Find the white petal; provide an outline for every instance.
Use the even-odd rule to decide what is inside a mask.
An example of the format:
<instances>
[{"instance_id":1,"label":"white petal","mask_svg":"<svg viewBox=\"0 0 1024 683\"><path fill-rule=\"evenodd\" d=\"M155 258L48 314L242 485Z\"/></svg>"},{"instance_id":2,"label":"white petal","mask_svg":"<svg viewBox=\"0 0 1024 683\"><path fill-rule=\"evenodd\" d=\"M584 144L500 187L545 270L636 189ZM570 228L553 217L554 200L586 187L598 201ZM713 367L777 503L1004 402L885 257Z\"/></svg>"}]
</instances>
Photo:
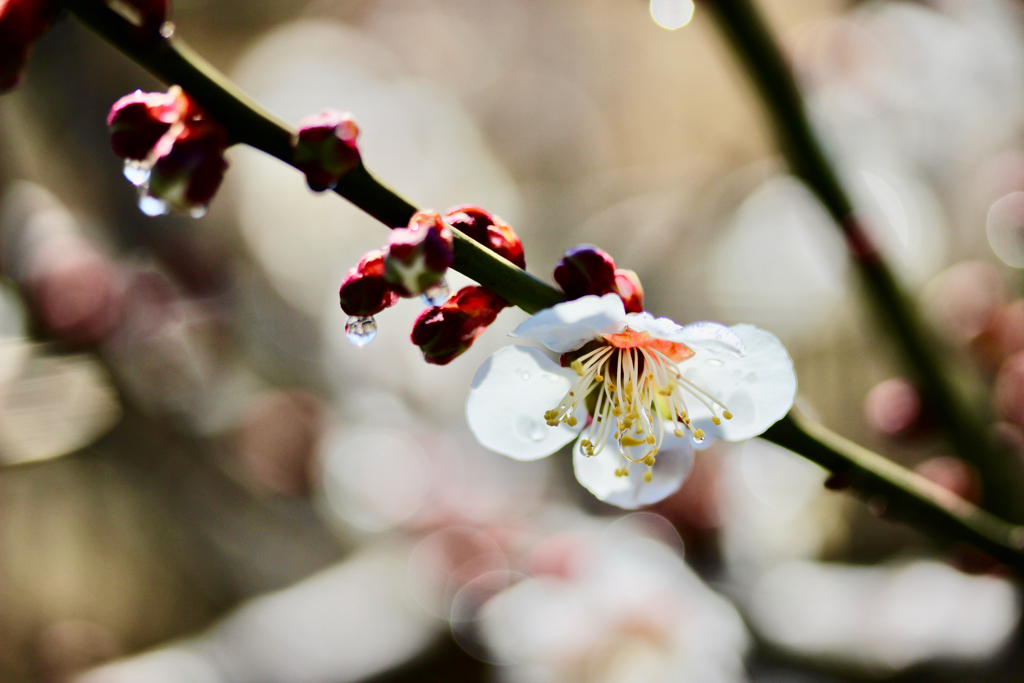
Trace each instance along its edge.
<instances>
[{"instance_id":1,"label":"white petal","mask_svg":"<svg viewBox=\"0 0 1024 683\"><path fill-rule=\"evenodd\" d=\"M611 437L600 454L590 457L583 454L577 446L573 450L573 461L576 478L581 484L602 501L626 509L632 509L655 503L667 497L679 489L689 472L693 461L693 445L688 438L679 438L667 433L656 458L651 482L644 482L643 475L648 469L646 465L631 463L620 457L615 441ZM629 477L616 477L614 473L624 463L628 463Z\"/></svg>"},{"instance_id":2,"label":"white petal","mask_svg":"<svg viewBox=\"0 0 1024 683\"><path fill-rule=\"evenodd\" d=\"M725 349L720 341L714 340L687 343L696 352L694 356L678 365L684 377L725 404L734 416L731 420L722 420L720 427L711 423L711 414L693 395L683 393L694 427L703 428L709 436L730 441L744 440L758 435L785 415L793 404L797 383L792 361L782 344L774 335L750 325L738 325L731 328L745 350L744 356Z\"/></svg>"},{"instance_id":3,"label":"white petal","mask_svg":"<svg viewBox=\"0 0 1024 683\"><path fill-rule=\"evenodd\" d=\"M615 294L608 294L601 297L590 295L556 305L537 313L514 330L509 336L533 338L553 351L560 353L575 350L602 334L620 332L627 317L621 298Z\"/></svg>"},{"instance_id":4,"label":"white petal","mask_svg":"<svg viewBox=\"0 0 1024 683\"><path fill-rule=\"evenodd\" d=\"M536 348L515 346L502 348L481 365L474 378L468 400L466 412L469 426L479 442L487 448L518 460L534 460L550 455L576 437L585 424L587 410L580 404L575 415L579 421L575 428L562 423L557 427L548 427L543 414L557 406L577 378L572 370L561 367Z\"/></svg>"}]
</instances>

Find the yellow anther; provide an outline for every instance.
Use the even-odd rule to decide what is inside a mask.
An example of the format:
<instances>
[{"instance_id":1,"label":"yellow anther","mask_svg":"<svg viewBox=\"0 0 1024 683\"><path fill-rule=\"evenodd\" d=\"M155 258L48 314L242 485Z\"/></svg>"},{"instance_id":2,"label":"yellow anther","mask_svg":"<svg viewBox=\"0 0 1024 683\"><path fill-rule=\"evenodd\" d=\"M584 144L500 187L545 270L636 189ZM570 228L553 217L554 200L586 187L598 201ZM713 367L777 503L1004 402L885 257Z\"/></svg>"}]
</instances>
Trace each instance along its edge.
<instances>
[{"instance_id":1,"label":"yellow anther","mask_svg":"<svg viewBox=\"0 0 1024 683\"><path fill-rule=\"evenodd\" d=\"M674 430L674 435L677 437L681 438L685 435L683 431L679 429L675 429L677 430Z\"/></svg>"},{"instance_id":2,"label":"yellow anther","mask_svg":"<svg viewBox=\"0 0 1024 683\"><path fill-rule=\"evenodd\" d=\"M629 472L628 468L624 467L623 468L623 476L625 477L629 477Z\"/></svg>"},{"instance_id":3,"label":"yellow anther","mask_svg":"<svg viewBox=\"0 0 1024 683\"><path fill-rule=\"evenodd\" d=\"M623 473L622 468L617 468L614 473L616 477L622 477Z\"/></svg>"},{"instance_id":4,"label":"yellow anther","mask_svg":"<svg viewBox=\"0 0 1024 683\"><path fill-rule=\"evenodd\" d=\"M726 410L723 412L723 416L726 420L730 420L733 418L733 414L730 411Z\"/></svg>"},{"instance_id":5,"label":"yellow anther","mask_svg":"<svg viewBox=\"0 0 1024 683\"><path fill-rule=\"evenodd\" d=\"M569 396L575 396L575 393L572 391L570 391L569 394Z\"/></svg>"},{"instance_id":6,"label":"yellow anther","mask_svg":"<svg viewBox=\"0 0 1024 683\"><path fill-rule=\"evenodd\" d=\"M599 383L604 381L604 377L599 374L594 377L594 381Z\"/></svg>"},{"instance_id":7,"label":"yellow anther","mask_svg":"<svg viewBox=\"0 0 1024 683\"><path fill-rule=\"evenodd\" d=\"M651 482L653 478L652 471L648 471L644 473L643 477L645 482Z\"/></svg>"},{"instance_id":8,"label":"yellow anther","mask_svg":"<svg viewBox=\"0 0 1024 683\"><path fill-rule=\"evenodd\" d=\"M698 429L693 432L693 437L696 439L702 439L705 437L705 433L702 429Z\"/></svg>"},{"instance_id":9,"label":"yellow anther","mask_svg":"<svg viewBox=\"0 0 1024 683\"><path fill-rule=\"evenodd\" d=\"M578 360L571 361L570 367L579 377L585 375L582 363Z\"/></svg>"},{"instance_id":10,"label":"yellow anther","mask_svg":"<svg viewBox=\"0 0 1024 683\"><path fill-rule=\"evenodd\" d=\"M617 417L621 416L622 412L621 408L616 407L612 410L612 414Z\"/></svg>"},{"instance_id":11,"label":"yellow anther","mask_svg":"<svg viewBox=\"0 0 1024 683\"><path fill-rule=\"evenodd\" d=\"M653 455L649 454L643 458L642 462L647 465L649 466L653 466L655 459Z\"/></svg>"},{"instance_id":12,"label":"yellow anther","mask_svg":"<svg viewBox=\"0 0 1024 683\"><path fill-rule=\"evenodd\" d=\"M622 435L620 441L621 445L624 447L630 447L642 445L646 443L646 440L636 439L628 435Z\"/></svg>"},{"instance_id":13,"label":"yellow anther","mask_svg":"<svg viewBox=\"0 0 1024 683\"><path fill-rule=\"evenodd\" d=\"M567 420L567 424L571 427L575 426L578 422L577 418L574 417L576 416L572 416Z\"/></svg>"},{"instance_id":14,"label":"yellow anther","mask_svg":"<svg viewBox=\"0 0 1024 683\"><path fill-rule=\"evenodd\" d=\"M653 445L656 441L656 437L652 434L647 436L646 441L647 445Z\"/></svg>"},{"instance_id":15,"label":"yellow anther","mask_svg":"<svg viewBox=\"0 0 1024 683\"><path fill-rule=\"evenodd\" d=\"M609 382L607 386L608 391L611 392L615 392L616 390L616 385L613 383Z\"/></svg>"},{"instance_id":16,"label":"yellow anther","mask_svg":"<svg viewBox=\"0 0 1024 683\"><path fill-rule=\"evenodd\" d=\"M721 419L716 416L711 418L714 425L720 425L721 423Z\"/></svg>"}]
</instances>

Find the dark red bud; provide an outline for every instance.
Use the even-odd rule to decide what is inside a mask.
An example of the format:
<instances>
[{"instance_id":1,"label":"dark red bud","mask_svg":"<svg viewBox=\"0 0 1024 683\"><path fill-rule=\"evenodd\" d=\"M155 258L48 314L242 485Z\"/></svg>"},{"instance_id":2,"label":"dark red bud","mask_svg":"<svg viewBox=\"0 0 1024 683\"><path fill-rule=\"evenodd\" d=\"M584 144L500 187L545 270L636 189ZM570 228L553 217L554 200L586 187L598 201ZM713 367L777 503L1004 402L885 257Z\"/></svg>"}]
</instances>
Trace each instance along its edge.
<instances>
[{"instance_id":1,"label":"dark red bud","mask_svg":"<svg viewBox=\"0 0 1024 683\"><path fill-rule=\"evenodd\" d=\"M175 124L181 122L193 107L180 88L173 87L166 93L146 93L139 90L118 100L112 107L107 118L107 124L111 133L111 144L114 151L119 157L137 160L145 159L163 135Z\"/></svg>"},{"instance_id":2,"label":"dark red bud","mask_svg":"<svg viewBox=\"0 0 1024 683\"><path fill-rule=\"evenodd\" d=\"M522 242L512 228L498 217L479 207L467 205L450 208L445 216L445 221L454 228L521 268L525 268L526 264Z\"/></svg>"},{"instance_id":3,"label":"dark red bud","mask_svg":"<svg viewBox=\"0 0 1024 683\"><path fill-rule=\"evenodd\" d=\"M384 278L384 249L367 253L356 267L349 270L343 281L339 292L341 308L350 316L372 316L394 305L398 300L398 296Z\"/></svg>"},{"instance_id":4,"label":"dark red bud","mask_svg":"<svg viewBox=\"0 0 1024 683\"><path fill-rule=\"evenodd\" d=\"M587 244L569 248L554 270L554 279L570 298L577 298L587 295L601 295L617 292L615 263L611 256L599 248Z\"/></svg>"},{"instance_id":5,"label":"dark red bud","mask_svg":"<svg viewBox=\"0 0 1024 683\"><path fill-rule=\"evenodd\" d=\"M441 281L447 270L454 263L454 236L451 229L435 211L419 211L410 219L409 227L392 230L385 252L385 277L401 296L417 296L431 286Z\"/></svg>"},{"instance_id":6,"label":"dark red bud","mask_svg":"<svg viewBox=\"0 0 1024 683\"><path fill-rule=\"evenodd\" d=\"M299 131L293 142L293 159L295 166L305 173L309 187L317 192L335 187L341 177L361 163L361 158L357 144L359 129L350 114L326 110L319 114L307 117L300 122Z\"/></svg>"},{"instance_id":7,"label":"dark red bud","mask_svg":"<svg viewBox=\"0 0 1024 683\"><path fill-rule=\"evenodd\" d=\"M158 157L153 167L149 182L149 193L168 202L174 209L187 212L195 207L208 205L222 182L227 163L223 156L227 142L226 132L220 124L207 120L188 122L181 132Z\"/></svg>"},{"instance_id":8,"label":"dark red bud","mask_svg":"<svg viewBox=\"0 0 1024 683\"><path fill-rule=\"evenodd\" d=\"M413 343L419 346L428 364L445 365L468 349L479 335L495 320L498 313L509 304L490 290L477 286L467 286L450 298L443 306L427 309L416 319L411 337Z\"/></svg>"},{"instance_id":9,"label":"dark red bud","mask_svg":"<svg viewBox=\"0 0 1024 683\"><path fill-rule=\"evenodd\" d=\"M641 313L644 309L644 295L643 288L637 275L634 271L626 269L615 269L615 285L617 292L623 301L626 313Z\"/></svg>"}]
</instances>

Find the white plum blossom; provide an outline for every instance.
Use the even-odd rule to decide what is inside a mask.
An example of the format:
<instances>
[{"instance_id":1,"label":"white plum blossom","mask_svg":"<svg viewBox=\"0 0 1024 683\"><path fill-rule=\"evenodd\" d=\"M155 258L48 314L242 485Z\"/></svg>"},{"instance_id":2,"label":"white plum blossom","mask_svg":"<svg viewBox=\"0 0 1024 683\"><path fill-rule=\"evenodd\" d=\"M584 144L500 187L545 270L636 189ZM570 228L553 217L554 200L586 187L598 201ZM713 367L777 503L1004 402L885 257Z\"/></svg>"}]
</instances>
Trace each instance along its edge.
<instances>
[{"instance_id":1,"label":"white plum blossom","mask_svg":"<svg viewBox=\"0 0 1024 683\"><path fill-rule=\"evenodd\" d=\"M506 683L740 683L746 679L743 661L750 639L736 608L702 582L671 549L651 539L633 538L622 542L583 545L566 575L540 575L522 581L492 598L481 610L482 634L491 654L504 665L499 673Z\"/></svg>"},{"instance_id":2,"label":"white plum blossom","mask_svg":"<svg viewBox=\"0 0 1024 683\"><path fill-rule=\"evenodd\" d=\"M694 446L703 447L712 439L739 441L757 436L787 413L795 398L796 382L792 361L776 336L750 325L725 326L707 321L681 326L667 318L656 318L648 313L626 313L619 295L586 296L543 310L519 326L511 336L532 338L563 357L570 367L562 367L537 348L517 346L500 349L477 370L467 405L468 425L483 446L521 461L546 457L579 436L573 455L576 478L600 500L628 509L661 501L680 487L692 464Z\"/></svg>"}]
</instances>

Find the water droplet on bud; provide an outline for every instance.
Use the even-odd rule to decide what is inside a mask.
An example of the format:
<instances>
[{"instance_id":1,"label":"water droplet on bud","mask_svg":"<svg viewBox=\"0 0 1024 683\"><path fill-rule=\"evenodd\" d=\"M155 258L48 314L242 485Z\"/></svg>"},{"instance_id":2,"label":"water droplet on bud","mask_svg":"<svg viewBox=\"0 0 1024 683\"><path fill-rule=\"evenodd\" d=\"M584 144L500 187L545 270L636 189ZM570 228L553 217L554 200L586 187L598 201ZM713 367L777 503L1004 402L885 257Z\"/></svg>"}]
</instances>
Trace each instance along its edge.
<instances>
[{"instance_id":1,"label":"water droplet on bud","mask_svg":"<svg viewBox=\"0 0 1024 683\"><path fill-rule=\"evenodd\" d=\"M150 194L147 189L141 188L138 201L138 205L140 209L145 215L153 217L167 215L170 211L170 207L169 203L161 199Z\"/></svg>"},{"instance_id":2,"label":"water droplet on bud","mask_svg":"<svg viewBox=\"0 0 1024 683\"><path fill-rule=\"evenodd\" d=\"M450 294L450 290L446 280L442 278L439 282L427 288L421 295L421 299L426 306L441 306L446 302Z\"/></svg>"},{"instance_id":3,"label":"water droplet on bud","mask_svg":"<svg viewBox=\"0 0 1024 683\"><path fill-rule=\"evenodd\" d=\"M136 186L140 186L148 181L151 173L151 164L145 161L126 159L123 168L123 174L127 180Z\"/></svg>"},{"instance_id":4,"label":"water droplet on bud","mask_svg":"<svg viewBox=\"0 0 1024 683\"><path fill-rule=\"evenodd\" d=\"M377 325L375 319L371 316L351 316L347 321L345 327L345 332L346 336L350 342L358 347L362 347L368 344L375 338L377 331Z\"/></svg>"}]
</instances>

